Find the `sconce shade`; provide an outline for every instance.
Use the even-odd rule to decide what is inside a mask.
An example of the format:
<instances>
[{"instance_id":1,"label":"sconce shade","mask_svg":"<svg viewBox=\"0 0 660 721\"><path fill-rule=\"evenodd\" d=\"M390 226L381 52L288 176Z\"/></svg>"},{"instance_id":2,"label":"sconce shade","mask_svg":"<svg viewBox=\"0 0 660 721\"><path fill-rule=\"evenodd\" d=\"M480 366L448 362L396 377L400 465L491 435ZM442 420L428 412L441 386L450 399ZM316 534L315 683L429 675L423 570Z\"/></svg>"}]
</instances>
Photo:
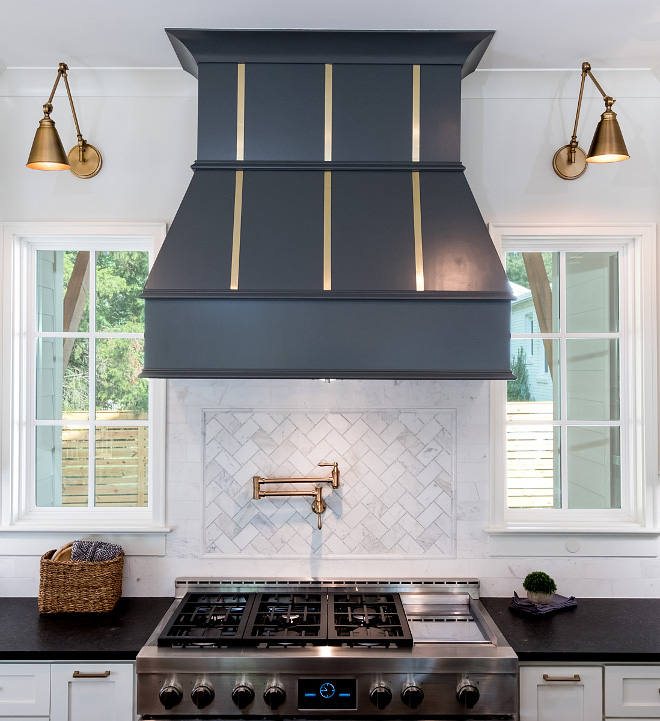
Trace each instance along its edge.
<instances>
[{"instance_id":1,"label":"sconce shade","mask_svg":"<svg viewBox=\"0 0 660 721\"><path fill-rule=\"evenodd\" d=\"M595 132L586 160L593 163L599 163L616 162L628 159L629 155L615 114L611 109L607 109L602 115Z\"/></svg>"},{"instance_id":2,"label":"sconce shade","mask_svg":"<svg viewBox=\"0 0 660 721\"><path fill-rule=\"evenodd\" d=\"M70 168L66 153L52 119L46 116L39 122L27 163L27 168L42 170L65 170Z\"/></svg>"}]
</instances>

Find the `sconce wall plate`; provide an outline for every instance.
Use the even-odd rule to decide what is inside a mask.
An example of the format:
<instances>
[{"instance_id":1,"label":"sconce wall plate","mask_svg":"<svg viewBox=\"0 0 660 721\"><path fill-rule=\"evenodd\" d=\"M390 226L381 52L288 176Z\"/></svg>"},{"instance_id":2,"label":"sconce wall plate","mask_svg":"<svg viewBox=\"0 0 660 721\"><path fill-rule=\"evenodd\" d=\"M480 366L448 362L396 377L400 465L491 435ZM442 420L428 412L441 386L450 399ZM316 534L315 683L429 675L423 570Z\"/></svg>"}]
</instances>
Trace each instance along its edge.
<instances>
[{"instance_id":1,"label":"sconce wall plate","mask_svg":"<svg viewBox=\"0 0 660 721\"><path fill-rule=\"evenodd\" d=\"M559 149L555 154L553 158L553 167L555 171L562 179L571 180L581 177L587 169L587 158L586 154L579 146L575 148L575 152L574 159L571 159L571 145L566 145Z\"/></svg>"},{"instance_id":2,"label":"sconce wall plate","mask_svg":"<svg viewBox=\"0 0 660 721\"><path fill-rule=\"evenodd\" d=\"M102 166L102 158L98 149L89 143L85 143L84 155L81 161L80 156L79 147L75 146L68 154L68 160L71 172L79 178L86 179L93 177L99 172Z\"/></svg>"}]
</instances>

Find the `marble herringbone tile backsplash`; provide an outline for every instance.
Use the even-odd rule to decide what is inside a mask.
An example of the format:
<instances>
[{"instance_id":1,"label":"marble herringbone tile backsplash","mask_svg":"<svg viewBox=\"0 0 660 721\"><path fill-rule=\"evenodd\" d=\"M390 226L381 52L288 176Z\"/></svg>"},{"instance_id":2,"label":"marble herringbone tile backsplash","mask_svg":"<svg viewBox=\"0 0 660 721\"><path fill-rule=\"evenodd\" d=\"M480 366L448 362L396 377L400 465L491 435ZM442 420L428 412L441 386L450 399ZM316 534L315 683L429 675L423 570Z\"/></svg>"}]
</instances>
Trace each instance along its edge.
<instances>
[{"instance_id":1,"label":"marble herringbone tile backsplash","mask_svg":"<svg viewBox=\"0 0 660 721\"><path fill-rule=\"evenodd\" d=\"M456 415L454 410L378 410L337 412L289 411L259 411L205 411L203 549L205 555L335 556L339 557L390 556L402 558L446 558L455 556L455 497ZM326 476L330 469L316 467L320 461L339 462L341 486L337 491L325 486L327 506L320 532L316 527L317 518L311 509L311 497L252 499L252 478L255 474L267 477Z\"/></svg>"},{"instance_id":2,"label":"marble herringbone tile backsplash","mask_svg":"<svg viewBox=\"0 0 660 721\"><path fill-rule=\"evenodd\" d=\"M483 596L509 596L522 592L522 581L529 571L542 569L555 579L561 593L593 597L660 597L660 560L656 557L641 558L545 557L493 557L488 551L489 495L489 383L484 381L338 381L330 384L312 380L168 380L167 435L167 548L165 556L126 556L123 589L126 596L172 596L176 576L235 578L341 578L346 579L479 578ZM303 475L324 475L316 462L337 459L343 472L341 489L326 494L330 502L322 531L316 530L309 499L251 501L251 475L276 475L283 469ZM7 596L37 596L39 583L39 555L0 556L0 594ZM389 553L365 550L386 547L399 548Z\"/></svg>"}]
</instances>

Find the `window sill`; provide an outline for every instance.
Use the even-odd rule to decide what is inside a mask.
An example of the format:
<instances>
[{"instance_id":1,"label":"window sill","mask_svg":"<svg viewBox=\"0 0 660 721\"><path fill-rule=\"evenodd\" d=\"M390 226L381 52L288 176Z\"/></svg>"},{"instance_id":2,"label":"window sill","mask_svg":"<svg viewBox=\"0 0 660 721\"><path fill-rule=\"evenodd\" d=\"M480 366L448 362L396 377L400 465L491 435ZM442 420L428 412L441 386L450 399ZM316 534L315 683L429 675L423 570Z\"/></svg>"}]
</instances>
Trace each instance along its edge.
<instances>
[{"instance_id":1,"label":"window sill","mask_svg":"<svg viewBox=\"0 0 660 721\"><path fill-rule=\"evenodd\" d=\"M489 535L488 550L490 556L523 557L556 556L561 557L602 557L606 556L619 557L656 557L658 553L658 540L660 529L649 529L631 524L618 527L581 529L561 528L537 528L506 526L488 527L483 530Z\"/></svg>"},{"instance_id":2,"label":"window sill","mask_svg":"<svg viewBox=\"0 0 660 721\"><path fill-rule=\"evenodd\" d=\"M135 555L158 556L165 555L166 537L170 529L166 527L143 528L103 529L97 526L87 531L84 526L63 531L51 529L47 530L27 525L8 527L0 528L0 555L15 556L40 556L49 550L57 548L70 541L78 538L101 541L109 541L121 545L127 556Z\"/></svg>"}]
</instances>

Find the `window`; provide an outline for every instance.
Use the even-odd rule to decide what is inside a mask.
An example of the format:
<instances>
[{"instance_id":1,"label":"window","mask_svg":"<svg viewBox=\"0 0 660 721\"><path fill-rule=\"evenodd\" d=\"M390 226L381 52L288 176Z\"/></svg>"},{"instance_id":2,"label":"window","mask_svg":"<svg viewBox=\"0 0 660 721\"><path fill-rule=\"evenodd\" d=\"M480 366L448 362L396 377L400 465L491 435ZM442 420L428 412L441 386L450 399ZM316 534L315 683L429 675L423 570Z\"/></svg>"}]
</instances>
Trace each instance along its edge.
<instances>
[{"instance_id":1,"label":"window","mask_svg":"<svg viewBox=\"0 0 660 721\"><path fill-rule=\"evenodd\" d=\"M3 337L9 342L3 361L6 404L3 408L3 449L8 449L9 464L4 463L1 530L36 529L124 532L163 531L163 510L164 382L138 378L143 362L144 303L139 297L163 231L163 226L101 226L96 228L39 224L5 228L5 284Z\"/></svg>"},{"instance_id":2,"label":"window","mask_svg":"<svg viewBox=\"0 0 660 721\"><path fill-rule=\"evenodd\" d=\"M516 297L511 308L511 358L515 381L492 384L493 494L490 532L495 535L506 531L587 533L656 531L653 500L657 473L655 393L655 268L653 228L625 229L508 228L497 226L492 230Z\"/></svg>"}]
</instances>

